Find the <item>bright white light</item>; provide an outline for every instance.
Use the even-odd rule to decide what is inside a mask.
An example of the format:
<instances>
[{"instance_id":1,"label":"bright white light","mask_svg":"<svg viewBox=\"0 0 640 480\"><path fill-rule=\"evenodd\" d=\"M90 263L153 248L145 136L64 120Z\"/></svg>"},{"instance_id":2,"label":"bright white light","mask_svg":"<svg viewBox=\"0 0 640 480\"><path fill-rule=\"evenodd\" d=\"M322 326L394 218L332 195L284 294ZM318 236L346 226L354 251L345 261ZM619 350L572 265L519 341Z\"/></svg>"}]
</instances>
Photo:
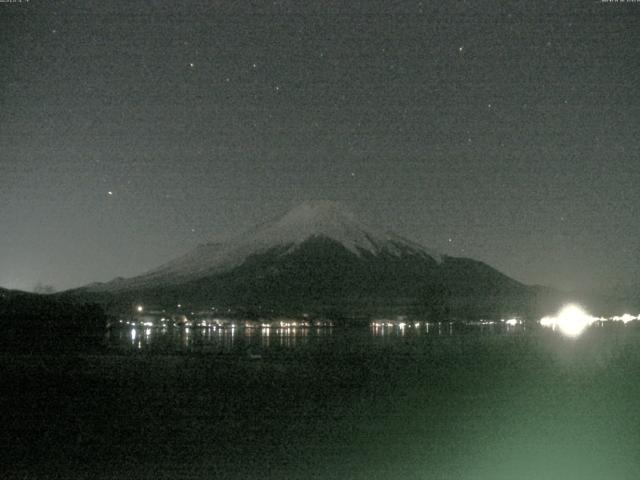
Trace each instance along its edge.
<instances>
[{"instance_id":1,"label":"bright white light","mask_svg":"<svg viewBox=\"0 0 640 480\"><path fill-rule=\"evenodd\" d=\"M545 317L540 320L540 325L545 327L558 328L564 335L572 337L578 336L589 326L597 320L596 318L589 315L583 309L576 305L567 305L560 311L556 317Z\"/></svg>"},{"instance_id":2,"label":"bright white light","mask_svg":"<svg viewBox=\"0 0 640 480\"><path fill-rule=\"evenodd\" d=\"M624 313L620 318L621 321L626 324L627 323L636 319L637 318L627 313Z\"/></svg>"},{"instance_id":3,"label":"bright white light","mask_svg":"<svg viewBox=\"0 0 640 480\"><path fill-rule=\"evenodd\" d=\"M137 311L139 312L143 312L143 310L144 310L142 305L138 305L137 307Z\"/></svg>"},{"instance_id":4,"label":"bright white light","mask_svg":"<svg viewBox=\"0 0 640 480\"><path fill-rule=\"evenodd\" d=\"M507 325L512 326L518 325L518 320L514 318L513 318L505 321L505 322Z\"/></svg>"},{"instance_id":5,"label":"bright white light","mask_svg":"<svg viewBox=\"0 0 640 480\"><path fill-rule=\"evenodd\" d=\"M546 327L554 327L554 326L556 322L556 318L547 316L542 318L539 322L541 326Z\"/></svg>"}]
</instances>

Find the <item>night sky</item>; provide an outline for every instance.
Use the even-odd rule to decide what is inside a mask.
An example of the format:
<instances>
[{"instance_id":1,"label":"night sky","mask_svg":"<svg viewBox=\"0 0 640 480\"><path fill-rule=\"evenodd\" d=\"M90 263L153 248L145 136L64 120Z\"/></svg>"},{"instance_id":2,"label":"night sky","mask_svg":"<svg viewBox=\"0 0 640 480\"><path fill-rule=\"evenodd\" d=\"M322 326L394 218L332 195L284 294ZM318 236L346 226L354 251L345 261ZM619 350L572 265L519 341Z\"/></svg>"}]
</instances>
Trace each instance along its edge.
<instances>
[{"instance_id":1,"label":"night sky","mask_svg":"<svg viewBox=\"0 0 640 480\"><path fill-rule=\"evenodd\" d=\"M573 289L600 288L640 282L640 3L601 3L593 0L416 2L374 1L177 2L33 1L0 5L0 286L30 290L39 282L61 289L138 274L186 252L199 243L235 234L308 199L343 200L363 216L443 253L480 259L521 281Z\"/></svg>"}]
</instances>

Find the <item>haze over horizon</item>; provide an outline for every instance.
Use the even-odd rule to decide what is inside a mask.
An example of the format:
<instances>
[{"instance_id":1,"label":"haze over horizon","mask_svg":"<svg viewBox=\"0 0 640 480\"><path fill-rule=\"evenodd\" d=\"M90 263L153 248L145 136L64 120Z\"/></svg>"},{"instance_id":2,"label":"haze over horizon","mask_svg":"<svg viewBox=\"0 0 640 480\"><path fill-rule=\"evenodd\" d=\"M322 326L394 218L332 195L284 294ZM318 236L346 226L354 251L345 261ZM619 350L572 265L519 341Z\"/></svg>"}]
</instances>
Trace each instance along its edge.
<instances>
[{"instance_id":1,"label":"haze over horizon","mask_svg":"<svg viewBox=\"0 0 640 480\"><path fill-rule=\"evenodd\" d=\"M154 2L154 7L134 2L32 2L0 4L0 146L0 287L31 290L39 283L63 289L145 272L211 239L237 234L306 200L329 199L347 203L361 216L444 254L479 259L521 282L569 289L604 289L617 284L640 285L640 131L640 65L636 60L640 29L640 3L561 2L461 2L453 4L354 2L275 2L246 9L241 2Z\"/></svg>"}]
</instances>

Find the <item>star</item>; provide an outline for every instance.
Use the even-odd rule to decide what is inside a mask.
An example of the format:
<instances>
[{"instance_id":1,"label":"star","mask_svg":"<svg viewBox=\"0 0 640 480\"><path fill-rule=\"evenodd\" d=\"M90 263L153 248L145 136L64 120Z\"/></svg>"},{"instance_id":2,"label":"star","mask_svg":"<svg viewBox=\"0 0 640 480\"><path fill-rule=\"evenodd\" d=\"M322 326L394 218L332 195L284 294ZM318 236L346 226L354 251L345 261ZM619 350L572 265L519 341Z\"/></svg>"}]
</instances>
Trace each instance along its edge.
<instances>
[{"instance_id":1,"label":"star","mask_svg":"<svg viewBox=\"0 0 640 480\"><path fill-rule=\"evenodd\" d=\"M462 53L464 49L464 46L460 46L458 49L460 53Z\"/></svg>"},{"instance_id":2,"label":"star","mask_svg":"<svg viewBox=\"0 0 640 480\"><path fill-rule=\"evenodd\" d=\"M278 85L276 85L275 88L276 91L280 91L280 88L282 88Z\"/></svg>"},{"instance_id":3,"label":"star","mask_svg":"<svg viewBox=\"0 0 640 480\"><path fill-rule=\"evenodd\" d=\"M257 68L257 64L255 63L253 63L252 66L253 69L256 69Z\"/></svg>"},{"instance_id":4,"label":"star","mask_svg":"<svg viewBox=\"0 0 640 480\"><path fill-rule=\"evenodd\" d=\"M107 193L109 196L113 196L113 192L112 191L108 191Z\"/></svg>"},{"instance_id":5,"label":"star","mask_svg":"<svg viewBox=\"0 0 640 480\"><path fill-rule=\"evenodd\" d=\"M196 67L195 66L195 65L192 61L190 64L189 62L189 67L192 68Z\"/></svg>"}]
</instances>

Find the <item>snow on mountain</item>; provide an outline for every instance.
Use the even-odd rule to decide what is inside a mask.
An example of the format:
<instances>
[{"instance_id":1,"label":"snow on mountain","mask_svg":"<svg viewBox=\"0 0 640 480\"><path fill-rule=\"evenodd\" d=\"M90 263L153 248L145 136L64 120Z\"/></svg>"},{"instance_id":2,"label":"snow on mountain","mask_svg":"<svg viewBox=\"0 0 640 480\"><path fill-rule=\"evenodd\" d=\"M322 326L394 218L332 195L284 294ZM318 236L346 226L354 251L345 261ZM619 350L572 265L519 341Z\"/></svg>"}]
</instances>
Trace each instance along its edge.
<instances>
[{"instance_id":1,"label":"snow on mountain","mask_svg":"<svg viewBox=\"0 0 640 480\"><path fill-rule=\"evenodd\" d=\"M322 237L335 241L354 254L359 256L367 252L373 255L385 254L399 256L406 253L430 257L439 263L443 260L440 255L402 237L361 222L353 213L338 202L328 201L305 202L274 221L265 223L254 228L240 236L223 243L212 243L201 245L190 252L147 273L134 278L110 282L98 289L105 290L117 290L128 288L169 283L173 284L229 270L242 264L247 257L269 251L276 248L282 249L282 255L292 251L311 238Z\"/></svg>"},{"instance_id":2,"label":"snow on mountain","mask_svg":"<svg viewBox=\"0 0 640 480\"><path fill-rule=\"evenodd\" d=\"M338 202L324 201L303 203L272 223L268 223L258 227L248 234L252 249L259 250L277 245L284 246L289 245L293 248L314 236L321 236L336 241L358 256L364 251L377 255L386 249L389 253L398 255L403 251L423 252L434 258L439 260L440 256L433 252L429 252L423 247L392 233L383 231L359 221L353 213Z\"/></svg>"}]
</instances>

